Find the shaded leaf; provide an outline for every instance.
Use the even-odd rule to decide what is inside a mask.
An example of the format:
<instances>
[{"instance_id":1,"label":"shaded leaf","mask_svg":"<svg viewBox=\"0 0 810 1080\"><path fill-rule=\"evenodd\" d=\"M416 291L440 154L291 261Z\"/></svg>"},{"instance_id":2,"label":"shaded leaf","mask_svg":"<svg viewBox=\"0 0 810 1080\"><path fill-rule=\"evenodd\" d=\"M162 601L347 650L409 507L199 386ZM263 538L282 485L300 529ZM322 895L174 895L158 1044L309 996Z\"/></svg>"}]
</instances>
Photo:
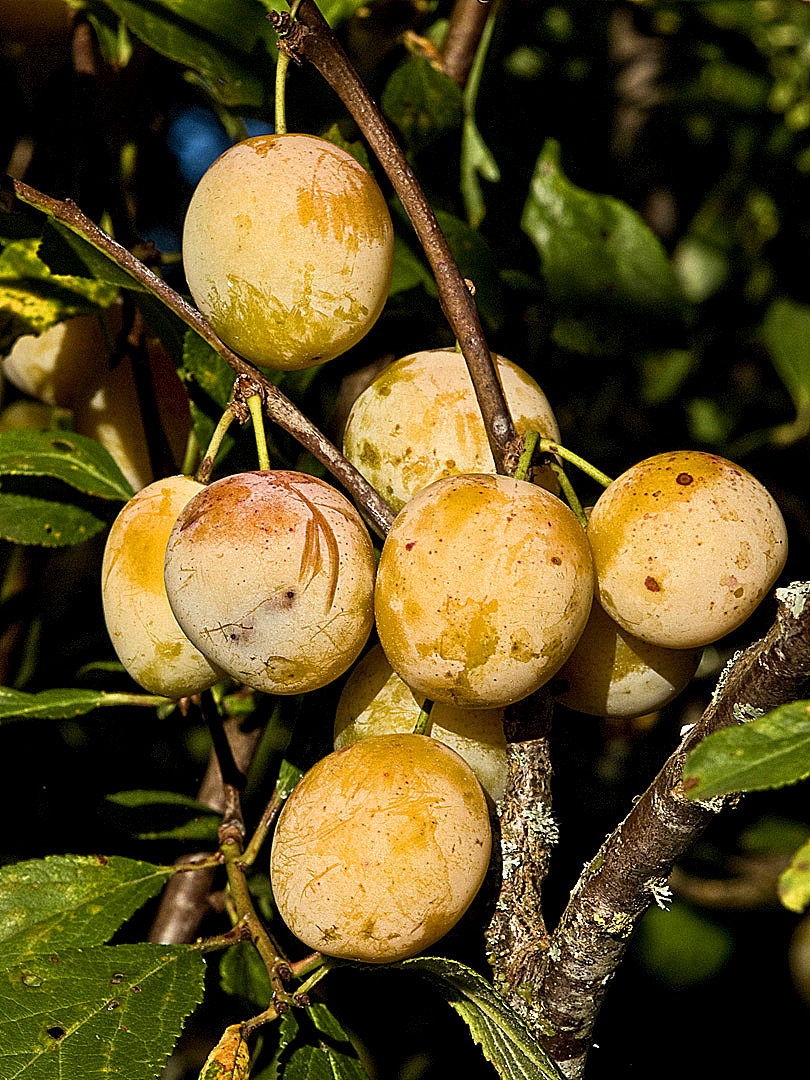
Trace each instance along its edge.
<instances>
[{"instance_id":1,"label":"shaded leaf","mask_svg":"<svg viewBox=\"0 0 810 1080\"><path fill-rule=\"evenodd\" d=\"M0 687L0 725L5 721L32 719L70 719L90 712L98 708L125 705L143 705L151 707L167 703L169 699L147 694L136 694L116 693L97 690L68 688L64 689L51 689L34 693L25 692L6 687Z\"/></svg>"},{"instance_id":2,"label":"shaded leaf","mask_svg":"<svg viewBox=\"0 0 810 1080\"><path fill-rule=\"evenodd\" d=\"M475 1042L479 1044L487 1060L491 1062L503 1080L561 1080L561 1074L521 1019L507 1004L488 982L471 969L456 961L435 957L419 957L401 962L399 966L427 978L440 992L466 1023Z\"/></svg>"},{"instance_id":3,"label":"shaded leaf","mask_svg":"<svg viewBox=\"0 0 810 1080\"><path fill-rule=\"evenodd\" d=\"M418 154L443 136L460 128L463 120L462 93L457 84L422 56L408 56L392 73L381 95L381 106L385 115L398 129L408 152Z\"/></svg>"},{"instance_id":4,"label":"shaded leaf","mask_svg":"<svg viewBox=\"0 0 810 1080\"><path fill-rule=\"evenodd\" d=\"M678 279L660 242L634 210L611 196L596 194L577 187L566 178L559 165L560 148L555 140L547 140L537 161L520 225L537 249L547 293L558 310L553 336L562 346L575 351L601 353L615 351L627 343L642 345L681 330L686 311Z\"/></svg>"},{"instance_id":5,"label":"shaded leaf","mask_svg":"<svg viewBox=\"0 0 810 1080\"><path fill-rule=\"evenodd\" d=\"M797 413L795 438L799 438L810 430L810 306L797 303L786 298L779 298L770 305L765 315L761 332L775 368L791 397Z\"/></svg>"},{"instance_id":6,"label":"shaded leaf","mask_svg":"<svg viewBox=\"0 0 810 1080\"><path fill-rule=\"evenodd\" d=\"M39 256L40 237L34 236L7 243L0 254L0 353L8 352L16 338L24 334L39 334L59 322L76 315L92 313L112 302L116 291L105 283L91 280L83 276L78 277L54 274ZM4 214L0 216L0 226L11 224L16 215Z\"/></svg>"},{"instance_id":7,"label":"shaded leaf","mask_svg":"<svg viewBox=\"0 0 810 1080\"><path fill-rule=\"evenodd\" d=\"M803 912L810 902L810 838L794 854L789 867L779 876L777 888L778 895L783 905L790 910L799 913Z\"/></svg>"},{"instance_id":8,"label":"shaded leaf","mask_svg":"<svg viewBox=\"0 0 810 1080\"><path fill-rule=\"evenodd\" d=\"M255 0L167 0L104 0L105 4L123 20L130 31L157 52L197 73L210 93L225 106L257 109L267 105L272 93L272 66L275 53L275 33L266 17L267 9Z\"/></svg>"},{"instance_id":9,"label":"shaded leaf","mask_svg":"<svg viewBox=\"0 0 810 1080\"><path fill-rule=\"evenodd\" d=\"M688 756L683 773L685 789L690 799L709 799L719 795L778 787L794 783L810 775L810 701L799 701L779 707L759 718L715 732L703 739Z\"/></svg>"},{"instance_id":10,"label":"shaded leaf","mask_svg":"<svg viewBox=\"0 0 810 1080\"><path fill-rule=\"evenodd\" d=\"M108 1080L111 1075L133 1080L154 1080L178 1037L185 1019L202 999L205 964L199 950L193 946L167 946L139 944L70 949L59 946L44 953L27 954L0 973L0 1075L11 1080L54 1080L58 1077L80 1077L84 1080Z\"/></svg>"},{"instance_id":11,"label":"shaded leaf","mask_svg":"<svg viewBox=\"0 0 810 1080\"><path fill-rule=\"evenodd\" d=\"M325 1005L313 1005L301 1010L296 1010L284 1016L279 1027L279 1041L274 1060L255 1080L274 1080L279 1077L285 1080L367 1080L367 1075L343 1029Z\"/></svg>"},{"instance_id":12,"label":"shaded leaf","mask_svg":"<svg viewBox=\"0 0 810 1080\"><path fill-rule=\"evenodd\" d=\"M3 964L12 962L25 953L35 953L103 943L139 908L162 888L175 871L170 867L163 867L122 857L67 855L27 861L0 868L0 958Z\"/></svg>"},{"instance_id":13,"label":"shaded leaf","mask_svg":"<svg viewBox=\"0 0 810 1080\"><path fill-rule=\"evenodd\" d=\"M272 999L272 987L266 966L252 942L239 942L227 950L220 962L220 984L225 993L241 998L248 1002L257 1012L267 1008Z\"/></svg>"},{"instance_id":14,"label":"shaded leaf","mask_svg":"<svg viewBox=\"0 0 810 1080\"><path fill-rule=\"evenodd\" d=\"M66 224L52 217L47 217L39 250L40 257L48 266L54 274L73 274L78 280L89 279L117 289L123 288L140 292L146 291L146 286L109 258L106 253L98 248L82 235L74 231Z\"/></svg>"},{"instance_id":15,"label":"shaded leaf","mask_svg":"<svg viewBox=\"0 0 810 1080\"><path fill-rule=\"evenodd\" d=\"M107 450L93 439L71 432L40 431L28 429L0 432L0 475L29 475L53 477L84 493L105 499L127 501L134 493L132 488Z\"/></svg>"},{"instance_id":16,"label":"shaded leaf","mask_svg":"<svg viewBox=\"0 0 810 1080\"><path fill-rule=\"evenodd\" d=\"M733 938L727 929L681 903L674 902L668 911L653 907L648 910L640 924L636 947L645 966L669 985L682 990L708 980L720 971L733 952L734 946Z\"/></svg>"},{"instance_id":17,"label":"shaded leaf","mask_svg":"<svg viewBox=\"0 0 810 1080\"><path fill-rule=\"evenodd\" d=\"M503 290L494 255L488 242L480 233L465 222L451 214L438 210L435 215L449 245L462 277L471 281L475 289L475 302L482 319L490 330L497 330L503 322Z\"/></svg>"},{"instance_id":18,"label":"shaded leaf","mask_svg":"<svg viewBox=\"0 0 810 1080\"><path fill-rule=\"evenodd\" d=\"M124 823L129 832L138 839L145 840L172 839L177 840L216 841L222 815L194 799L176 792L132 790L107 795L105 801L121 808L126 812Z\"/></svg>"},{"instance_id":19,"label":"shaded leaf","mask_svg":"<svg viewBox=\"0 0 810 1080\"><path fill-rule=\"evenodd\" d=\"M109 522L87 509L65 502L60 502L0 491L0 538L17 544L56 547L80 543L104 529Z\"/></svg>"}]
</instances>

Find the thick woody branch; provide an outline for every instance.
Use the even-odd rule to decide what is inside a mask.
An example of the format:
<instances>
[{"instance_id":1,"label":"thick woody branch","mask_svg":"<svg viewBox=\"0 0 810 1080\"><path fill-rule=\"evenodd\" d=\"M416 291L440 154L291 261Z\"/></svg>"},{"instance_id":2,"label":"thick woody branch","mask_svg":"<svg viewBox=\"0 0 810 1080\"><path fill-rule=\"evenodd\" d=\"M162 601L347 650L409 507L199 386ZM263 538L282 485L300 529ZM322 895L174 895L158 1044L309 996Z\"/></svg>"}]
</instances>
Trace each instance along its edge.
<instances>
[{"instance_id":1,"label":"thick woody branch","mask_svg":"<svg viewBox=\"0 0 810 1080\"><path fill-rule=\"evenodd\" d=\"M446 37L441 50L442 69L446 75L463 88L467 81L483 31L492 7L490 0L455 0Z\"/></svg>"},{"instance_id":2,"label":"thick woody branch","mask_svg":"<svg viewBox=\"0 0 810 1080\"><path fill-rule=\"evenodd\" d=\"M279 47L298 62L305 59L315 67L341 99L379 160L411 221L434 274L442 307L467 363L498 472L512 475L519 456L520 439L516 432L498 380L473 298L460 274L433 212L406 158L374 101L313 0L303 0L294 19L287 13L271 12L269 16L279 36Z\"/></svg>"},{"instance_id":3,"label":"thick woody branch","mask_svg":"<svg viewBox=\"0 0 810 1080\"><path fill-rule=\"evenodd\" d=\"M249 377L261 391L266 415L308 450L343 484L362 508L373 528L382 536L386 535L394 516L393 511L376 491L333 445L282 392L249 363L231 351L218 337L200 312L186 301L128 250L113 240L89 219L72 200L58 200L44 194L18 180L6 177L3 183L5 191L0 193L0 207L11 194L64 224L73 232L81 236L157 297L188 326L195 331L238 373Z\"/></svg>"},{"instance_id":4,"label":"thick woody branch","mask_svg":"<svg viewBox=\"0 0 810 1080\"><path fill-rule=\"evenodd\" d=\"M525 1016L527 1011L522 987L536 985L542 974L549 938L543 920L541 905L542 883L547 873L552 849L557 839L557 827L551 815L551 768L549 738L553 701L547 690L542 690L507 710L504 723L507 744L509 775L507 789L498 810L501 859L501 886L494 912L486 932L487 954L497 988L519 1013Z\"/></svg>"},{"instance_id":5,"label":"thick woody branch","mask_svg":"<svg viewBox=\"0 0 810 1080\"><path fill-rule=\"evenodd\" d=\"M649 788L587 866L552 937L545 974L538 984L533 1022L545 1046L569 1078L581 1077L595 1021L609 984L628 947L631 934L651 902L664 903L668 895L667 883L675 861L685 854L713 818L733 797L718 798L704 803L689 800L681 776L687 755L707 734L806 695L810 686L810 581L777 592L778 608L776 620L766 636L733 659L727 668L702 719L688 731Z\"/></svg>"}]
</instances>

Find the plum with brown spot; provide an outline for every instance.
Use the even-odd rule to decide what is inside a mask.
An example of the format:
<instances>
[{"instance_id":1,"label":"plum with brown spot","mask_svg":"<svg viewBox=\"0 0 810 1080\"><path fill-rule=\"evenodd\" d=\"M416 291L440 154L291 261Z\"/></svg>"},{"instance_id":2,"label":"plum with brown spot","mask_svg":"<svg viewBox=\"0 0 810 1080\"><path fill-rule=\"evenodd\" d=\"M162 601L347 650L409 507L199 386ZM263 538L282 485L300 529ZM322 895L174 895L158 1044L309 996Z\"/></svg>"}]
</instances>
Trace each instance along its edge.
<instances>
[{"instance_id":1,"label":"plum with brown spot","mask_svg":"<svg viewBox=\"0 0 810 1080\"><path fill-rule=\"evenodd\" d=\"M324 685L343 673L359 655L373 624L374 547L359 514L343 495L324 481L296 471L258 471L227 476L200 492L179 515L166 547L165 580L168 598L179 624L200 651L234 678L257 689L279 694L302 693Z\"/></svg>"},{"instance_id":2,"label":"plum with brown spot","mask_svg":"<svg viewBox=\"0 0 810 1080\"><path fill-rule=\"evenodd\" d=\"M733 631L747 619L775 583L786 561L787 533L780 510L770 493L747 470L717 455L696 451L672 451L646 459L626 471L603 492L590 514L588 533L597 575L599 597L608 615L633 636L662 647L691 649L706 645Z\"/></svg>"}]
</instances>

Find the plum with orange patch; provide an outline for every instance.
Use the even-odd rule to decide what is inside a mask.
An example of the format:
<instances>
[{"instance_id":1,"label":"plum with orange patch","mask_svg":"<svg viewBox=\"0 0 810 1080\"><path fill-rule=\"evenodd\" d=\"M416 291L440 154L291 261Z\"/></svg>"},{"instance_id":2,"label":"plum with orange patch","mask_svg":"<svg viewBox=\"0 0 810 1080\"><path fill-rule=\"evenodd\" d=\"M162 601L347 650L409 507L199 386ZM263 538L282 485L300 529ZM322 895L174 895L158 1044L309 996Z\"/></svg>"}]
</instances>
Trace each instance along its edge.
<instances>
[{"instance_id":1,"label":"plum with orange patch","mask_svg":"<svg viewBox=\"0 0 810 1080\"><path fill-rule=\"evenodd\" d=\"M343 495L319 478L288 470L258 471L231 475L213 483L187 505L175 524L166 549L165 580L168 598L178 622L200 651L234 678L257 689L280 694L300 693L322 686L343 673L358 656L372 628L375 562L372 542L359 514Z\"/></svg>"}]
</instances>

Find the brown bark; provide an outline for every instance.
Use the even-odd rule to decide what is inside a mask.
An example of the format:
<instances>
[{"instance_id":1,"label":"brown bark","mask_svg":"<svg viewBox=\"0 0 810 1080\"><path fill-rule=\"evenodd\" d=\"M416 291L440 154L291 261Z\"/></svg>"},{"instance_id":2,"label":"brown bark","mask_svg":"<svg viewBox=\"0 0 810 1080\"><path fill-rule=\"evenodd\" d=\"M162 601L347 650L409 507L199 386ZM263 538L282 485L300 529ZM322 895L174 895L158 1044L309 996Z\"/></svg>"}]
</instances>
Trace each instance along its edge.
<instances>
[{"instance_id":1,"label":"brown bark","mask_svg":"<svg viewBox=\"0 0 810 1080\"><path fill-rule=\"evenodd\" d=\"M507 949L495 948L491 954L496 984L505 988L510 1005L526 1019L567 1078L582 1077L596 1019L610 983L628 947L633 930L652 902L665 906L669 896L668 880L676 861L686 853L717 813L735 799L734 795L703 802L690 800L681 777L687 754L709 733L741 722L810 693L810 582L801 582L777 593L777 618L768 633L731 661L721 677L711 702L699 722L685 731L679 744L651 784L585 868L557 927L547 939L540 914L540 882L530 856L509 871L524 884L503 884L524 905L519 919L534 927L532 947L514 965ZM524 802L528 788L547 798L548 761L544 752L523 760L537 771L508 793L500 820L505 844L520 844L521 833L530 827L529 815L544 821L551 808ZM534 895L534 910L526 906Z\"/></svg>"},{"instance_id":2,"label":"brown bark","mask_svg":"<svg viewBox=\"0 0 810 1080\"><path fill-rule=\"evenodd\" d=\"M457 267L430 205L407 160L379 110L313 0L303 0L294 19L287 13L271 12L269 16L279 36L279 47L299 63L305 59L315 67L341 99L379 160L411 221L434 274L442 307L467 363L498 472L509 475L514 472L520 452L521 441L515 430L491 357L473 298Z\"/></svg>"}]
</instances>

